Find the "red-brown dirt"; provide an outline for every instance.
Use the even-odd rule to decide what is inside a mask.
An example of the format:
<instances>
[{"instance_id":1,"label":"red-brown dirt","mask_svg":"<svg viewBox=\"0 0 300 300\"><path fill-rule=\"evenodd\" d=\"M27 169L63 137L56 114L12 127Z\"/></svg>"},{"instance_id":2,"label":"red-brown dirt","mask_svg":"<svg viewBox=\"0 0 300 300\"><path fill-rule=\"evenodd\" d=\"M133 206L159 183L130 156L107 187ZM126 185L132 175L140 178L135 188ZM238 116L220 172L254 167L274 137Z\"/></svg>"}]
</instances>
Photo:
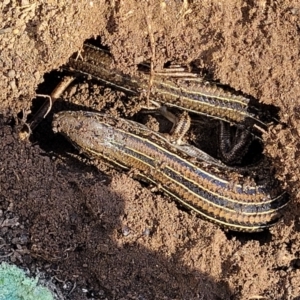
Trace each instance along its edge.
<instances>
[{"instance_id":1,"label":"red-brown dirt","mask_svg":"<svg viewBox=\"0 0 300 300\"><path fill-rule=\"evenodd\" d=\"M0 106L1 110L0 209L0 261L10 261L35 273L41 272L61 289L64 299L300 299L300 227L299 223L300 205L299 157L300 115L300 63L300 6L298 1L178 1L174 0L150 1L82 1L64 0L60 1L4 0L0 5ZM167 62L174 61L179 64L188 64L192 62L210 78L279 108L281 125L274 126L264 136L265 154L271 157L278 177L290 195L291 201L284 220L268 232L257 234L229 233L189 212L183 210L167 197L125 174L95 163L81 157L65 139L52 133L51 126L52 111L34 132L29 141L21 141L17 133L19 127L17 115L25 120L32 107L32 100L37 92L49 94L59 80L60 73L45 74L62 66L73 53L80 50L84 41L93 37L100 37L101 43L109 48L115 63L112 67L133 75L139 62L154 59L154 68L158 70ZM125 116L129 115L137 108L123 94L98 85L87 79L73 85L53 107L53 111L78 107L104 111Z\"/></svg>"}]
</instances>

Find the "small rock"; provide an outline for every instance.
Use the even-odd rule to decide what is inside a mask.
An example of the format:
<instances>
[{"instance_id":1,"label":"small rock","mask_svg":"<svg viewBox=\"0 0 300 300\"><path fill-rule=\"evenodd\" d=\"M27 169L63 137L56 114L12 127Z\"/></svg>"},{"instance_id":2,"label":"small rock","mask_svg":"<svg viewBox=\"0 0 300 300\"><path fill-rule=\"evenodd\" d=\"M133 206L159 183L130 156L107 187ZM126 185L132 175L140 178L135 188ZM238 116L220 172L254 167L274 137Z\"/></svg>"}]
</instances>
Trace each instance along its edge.
<instances>
[{"instance_id":1,"label":"small rock","mask_svg":"<svg viewBox=\"0 0 300 300\"><path fill-rule=\"evenodd\" d=\"M144 236L150 236L150 235L151 232L149 228L146 228L143 233Z\"/></svg>"},{"instance_id":2,"label":"small rock","mask_svg":"<svg viewBox=\"0 0 300 300\"><path fill-rule=\"evenodd\" d=\"M128 236L130 234L130 230L127 226L123 226L122 231L123 236Z\"/></svg>"},{"instance_id":3,"label":"small rock","mask_svg":"<svg viewBox=\"0 0 300 300\"><path fill-rule=\"evenodd\" d=\"M17 28L16 27L13 31L14 36L15 35L18 35L20 32L21 31Z\"/></svg>"},{"instance_id":4,"label":"small rock","mask_svg":"<svg viewBox=\"0 0 300 300\"><path fill-rule=\"evenodd\" d=\"M21 0L21 6L28 6L30 3L28 0Z\"/></svg>"},{"instance_id":5,"label":"small rock","mask_svg":"<svg viewBox=\"0 0 300 300\"><path fill-rule=\"evenodd\" d=\"M13 80L9 82L9 84L12 90L15 91L17 89L16 82L17 81Z\"/></svg>"},{"instance_id":6,"label":"small rock","mask_svg":"<svg viewBox=\"0 0 300 300\"><path fill-rule=\"evenodd\" d=\"M12 70L9 70L7 74L9 78L14 78L16 74L16 72L15 71L11 69Z\"/></svg>"}]
</instances>

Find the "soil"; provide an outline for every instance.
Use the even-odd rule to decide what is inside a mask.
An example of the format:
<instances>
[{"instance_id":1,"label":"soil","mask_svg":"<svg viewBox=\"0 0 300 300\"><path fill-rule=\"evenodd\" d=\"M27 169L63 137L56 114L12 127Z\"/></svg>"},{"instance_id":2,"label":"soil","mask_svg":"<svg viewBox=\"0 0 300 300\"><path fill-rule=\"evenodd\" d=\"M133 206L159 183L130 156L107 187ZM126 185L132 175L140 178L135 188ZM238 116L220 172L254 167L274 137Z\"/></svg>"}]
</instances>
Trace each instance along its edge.
<instances>
[{"instance_id":1,"label":"soil","mask_svg":"<svg viewBox=\"0 0 300 300\"><path fill-rule=\"evenodd\" d=\"M0 87L1 135L0 183L0 261L8 261L43 277L57 288L57 298L76 299L300 299L300 201L299 158L300 114L300 39L300 6L298 1L166 1L85 1L63 0L59 1L5 0L0 3ZM87 78L74 83L53 106L52 111L35 130L29 140L21 141L17 132L29 115L46 99L38 98L32 101L37 93L50 94L62 75L58 70L73 53L80 50L85 40L91 38L109 48L114 58L114 67L128 74L134 74L138 63L152 59L157 71L167 62L197 65L203 76L254 97L264 104L271 104L279 108L280 124L272 126L264 136L264 154L271 157L278 177L290 195L291 201L283 221L269 231L257 234L234 233L226 231L177 206L172 200L148 186L131 178L130 174L122 173L80 156L64 138L51 132L52 113L62 110L83 108L103 111L125 117L131 116L137 109L137 104L120 92L113 91Z\"/></svg>"}]
</instances>

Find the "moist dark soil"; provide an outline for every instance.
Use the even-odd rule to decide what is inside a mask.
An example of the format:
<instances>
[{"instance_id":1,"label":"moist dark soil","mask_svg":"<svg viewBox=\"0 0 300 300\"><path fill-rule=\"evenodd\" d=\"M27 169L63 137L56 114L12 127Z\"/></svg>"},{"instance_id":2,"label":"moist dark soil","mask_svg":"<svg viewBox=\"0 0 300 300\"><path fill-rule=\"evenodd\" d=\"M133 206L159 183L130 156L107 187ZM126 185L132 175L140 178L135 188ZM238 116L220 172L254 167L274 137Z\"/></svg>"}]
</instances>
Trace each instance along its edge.
<instances>
[{"instance_id":1,"label":"moist dark soil","mask_svg":"<svg viewBox=\"0 0 300 300\"><path fill-rule=\"evenodd\" d=\"M300 299L300 223L299 139L300 133L300 42L299 38L300 18L300 4L296 1L166 1L84 1L64 0L60 1L4 0L0 5L0 115L1 156L0 163L0 261L7 261L29 270L33 276L40 273L60 290L56 296L70 299ZM276 176L290 195L291 201L283 220L269 231L253 234L228 232L184 209L152 187L103 164L83 157L61 136L54 134L51 128L53 113L63 110L78 109L101 111L123 117L132 117L138 110L138 103L124 94L103 86L88 78L78 78L53 106L49 114L33 132L29 139L21 140L18 131L30 116L48 98L36 97L36 93L49 95L64 74L61 68L72 54L80 50L85 41L91 39L110 50L114 60L113 68L134 76L139 62L152 60L155 70L159 70L167 63L196 66L201 76L228 86L261 102L278 108L280 122L263 135L264 154L270 157L276 170ZM214 139L206 139L205 135L213 135L216 128L212 125L203 127L204 150L213 149ZM144 117L150 125L156 121L152 115Z\"/></svg>"}]
</instances>

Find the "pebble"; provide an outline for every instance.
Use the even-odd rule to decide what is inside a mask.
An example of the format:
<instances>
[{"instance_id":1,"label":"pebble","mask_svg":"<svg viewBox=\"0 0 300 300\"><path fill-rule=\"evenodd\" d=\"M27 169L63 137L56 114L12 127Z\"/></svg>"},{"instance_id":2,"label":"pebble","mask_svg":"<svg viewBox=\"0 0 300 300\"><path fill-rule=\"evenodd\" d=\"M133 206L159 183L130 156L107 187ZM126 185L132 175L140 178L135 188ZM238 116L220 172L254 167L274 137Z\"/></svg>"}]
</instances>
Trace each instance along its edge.
<instances>
[{"instance_id":1,"label":"pebble","mask_svg":"<svg viewBox=\"0 0 300 300\"><path fill-rule=\"evenodd\" d=\"M151 232L149 228L146 228L143 233L144 234L142 235L149 236Z\"/></svg>"},{"instance_id":2,"label":"pebble","mask_svg":"<svg viewBox=\"0 0 300 300\"><path fill-rule=\"evenodd\" d=\"M13 80L9 82L9 84L12 90L15 91L17 89L16 82L17 81Z\"/></svg>"},{"instance_id":3,"label":"pebble","mask_svg":"<svg viewBox=\"0 0 300 300\"><path fill-rule=\"evenodd\" d=\"M123 236L128 236L130 234L130 230L127 226L123 226L122 229Z\"/></svg>"},{"instance_id":4,"label":"pebble","mask_svg":"<svg viewBox=\"0 0 300 300\"><path fill-rule=\"evenodd\" d=\"M16 74L16 72L15 71L11 69L12 70L9 70L7 75L8 75L9 78L14 78Z\"/></svg>"},{"instance_id":5,"label":"pebble","mask_svg":"<svg viewBox=\"0 0 300 300\"><path fill-rule=\"evenodd\" d=\"M28 6L30 3L28 0L21 0L21 6Z\"/></svg>"},{"instance_id":6,"label":"pebble","mask_svg":"<svg viewBox=\"0 0 300 300\"><path fill-rule=\"evenodd\" d=\"M20 32L21 31L17 28L16 28L13 30L13 34L18 35Z\"/></svg>"}]
</instances>

